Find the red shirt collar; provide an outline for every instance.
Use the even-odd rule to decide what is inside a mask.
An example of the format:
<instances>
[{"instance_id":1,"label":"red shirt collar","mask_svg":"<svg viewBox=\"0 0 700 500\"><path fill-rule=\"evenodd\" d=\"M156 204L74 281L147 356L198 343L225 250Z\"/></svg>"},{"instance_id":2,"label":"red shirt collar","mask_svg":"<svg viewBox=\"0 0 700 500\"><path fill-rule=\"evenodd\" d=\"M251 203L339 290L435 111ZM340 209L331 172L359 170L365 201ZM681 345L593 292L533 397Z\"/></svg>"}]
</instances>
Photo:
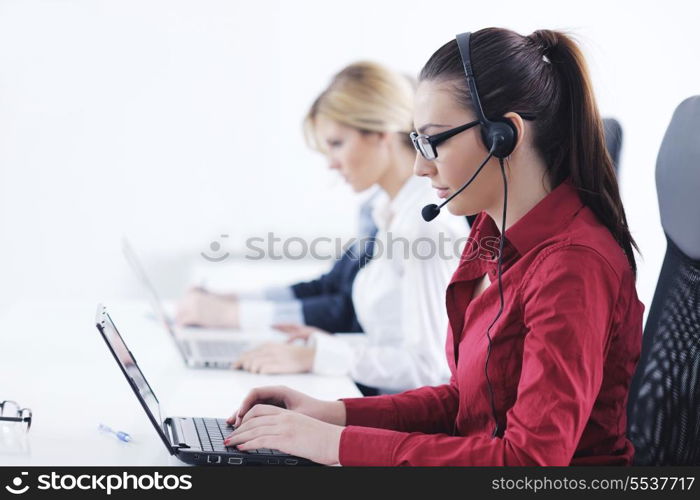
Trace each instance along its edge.
<instances>
[{"instance_id":1,"label":"red shirt collar","mask_svg":"<svg viewBox=\"0 0 700 500\"><path fill-rule=\"evenodd\" d=\"M576 189L568 179L554 189L506 231L506 239L504 243L503 272L521 256L525 254L538 244L562 232L581 208L583 204ZM482 252L480 257L475 257L478 243L484 249L484 243L490 237L492 242L487 248L498 249L497 242L500 238L500 228L487 213L483 212L476 219L470 235L470 244L465 247L459 266L453 277L451 282L475 279L487 272L492 283L496 278L497 257L491 251L491 258L484 258Z\"/></svg>"}]
</instances>

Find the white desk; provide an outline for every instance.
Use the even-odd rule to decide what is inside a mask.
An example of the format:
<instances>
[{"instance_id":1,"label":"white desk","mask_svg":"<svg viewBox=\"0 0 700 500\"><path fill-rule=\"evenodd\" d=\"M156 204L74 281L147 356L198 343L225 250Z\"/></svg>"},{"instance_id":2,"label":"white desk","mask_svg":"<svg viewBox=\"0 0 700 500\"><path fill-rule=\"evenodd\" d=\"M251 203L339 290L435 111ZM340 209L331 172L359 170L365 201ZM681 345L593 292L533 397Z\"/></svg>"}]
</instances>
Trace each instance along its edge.
<instances>
[{"instance_id":1,"label":"white desk","mask_svg":"<svg viewBox=\"0 0 700 500\"><path fill-rule=\"evenodd\" d=\"M32 427L26 437L25 451L0 449L0 465L182 465L178 460L170 456L146 416L94 325L95 302L58 302L17 304L0 311L0 399L11 399L33 410ZM186 368L175 346L161 326L147 317L148 308L146 303L111 303L107 301L105 305L165 410L168 416L227 417L235 411L244 395L252 388L263 385L287 385L316 397L326 399L360 396L359 392L351 379L310 375L265 376L226 370L194 370ZM130 433L133 439L132 443L122 443L112 436L98 431L99 423Z\"/></svg>"}]
</instances>

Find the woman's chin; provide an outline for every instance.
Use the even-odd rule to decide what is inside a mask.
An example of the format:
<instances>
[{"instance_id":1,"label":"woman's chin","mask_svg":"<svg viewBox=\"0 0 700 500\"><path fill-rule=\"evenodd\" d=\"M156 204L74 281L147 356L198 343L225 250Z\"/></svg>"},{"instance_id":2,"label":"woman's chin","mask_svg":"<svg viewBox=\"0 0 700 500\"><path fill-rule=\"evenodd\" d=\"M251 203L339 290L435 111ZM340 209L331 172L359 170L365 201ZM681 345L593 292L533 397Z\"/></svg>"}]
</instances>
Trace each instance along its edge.
<instances>
[{"instance_id":1,"label":"woman's chin","mask_svg":"<svg viewBox=\"0 0 700 500\"><path fill-rule=\"evenodd\" d=\"M352 182L348 182L352 190L356 193L362 193L374 185L372 184Z\"/></svg>"},{"instance_id":2,"label":"woman's chin","mask_svg":"<svg viewBox=\"0 0 700 500\"><path fill-rule=\"evenodd\" d=\"M471 211L467 210L466 210L458 205L454 205L450 203L449 202L446 206L450 214L458 216L462 216L471 215Z\"/></svg>"}]
</instances>

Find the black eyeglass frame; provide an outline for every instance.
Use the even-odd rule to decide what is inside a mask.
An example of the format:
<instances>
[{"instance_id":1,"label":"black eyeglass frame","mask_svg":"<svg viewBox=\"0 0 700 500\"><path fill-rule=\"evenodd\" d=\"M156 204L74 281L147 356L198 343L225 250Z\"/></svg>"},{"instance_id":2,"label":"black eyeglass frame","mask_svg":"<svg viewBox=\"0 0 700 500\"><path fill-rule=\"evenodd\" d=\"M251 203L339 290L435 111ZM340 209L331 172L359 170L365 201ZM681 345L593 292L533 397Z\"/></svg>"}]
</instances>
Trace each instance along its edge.
<instances>
[{"instance_id":1,"label":"black eyeglass frame","mask_svg":"<svg viewBox=\"0 0 700 500\"><path fill-rule=\"evenodd\" d=\"M414 131L409 134L414 147L425 159L430 161L434 160L438 157L437 146L456 135L473 127L482 123L482 120L475 120L473 121L433 135L419 134ZM520 114L521 118L525 120L535 120L535 115L527 114Z\"/></svg>"},{"instance_id":2,"label":"black eyeglass frame","mask_svg":"<svg viewBox=\"0 0 700 500\"><path fill-rule=\"evenodd\" d=\"M26 430L24 431L29 431L31 427L32 417L32 413L31 409L27 408L20 408L19 404L14 401L9 400L5 400L0 403L0 422L4 421L11 422L26 423ZM16 409L16 417L5 416L5 404L12 404Z\"/></svg>"}]
</instances>

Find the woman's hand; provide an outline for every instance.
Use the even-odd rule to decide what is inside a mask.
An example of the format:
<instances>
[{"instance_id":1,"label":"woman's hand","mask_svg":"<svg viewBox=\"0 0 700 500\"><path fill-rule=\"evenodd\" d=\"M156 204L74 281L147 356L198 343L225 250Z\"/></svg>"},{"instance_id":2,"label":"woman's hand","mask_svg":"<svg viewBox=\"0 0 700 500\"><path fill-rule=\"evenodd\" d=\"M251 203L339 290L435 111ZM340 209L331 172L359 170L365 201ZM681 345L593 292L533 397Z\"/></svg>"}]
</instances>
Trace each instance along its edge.
<instances>
[{"instance_id":1,"label":"woman's hand","mask_svg":"<svg viewBox=\"0 0 700 500\"><path fill-rule=\"evenodd\" d=\"M267 343L250 351L243 353L237 361L235 361L233 367L237 369L242 369L253 373L268 374L303 373L311 371L315 354L315 348L311 347L279 343Z\"/></svg>"},{"instance_id":2,"label":"woman's hand","mask_svg":"<svg viewBox=\"0 0 700 500\"><path fill-rule=\"evenodd\" d=\"M182 325L218 328L239 328L238 313L238 303L234 296L221 295L208 292L201 288L191 288L178 304L175 318L178 324Z\"/></svg>"},{"instance_id":3,"label":"woman's hand","mask_svg":"<svg viewBox=\"0 0 700 500\"><path fill-rule=\"evenodd\" d=\"M314 327L292 323L283 323L272 325L273 328L288 335L288 342L292 342L296 340L301 340L308 341L313 334L322 335L331 335L327 331Z\"/></svg>"},{"instance_id":4,"label":"woman's hand","mask_svg":"<svg viewBox=\"0 0 700 500\"><path fill-rule=\"evenodd\" d=\"M224 444L228 446L236 446L243 451L261 448L275 449L286 453L305 458L320 464L331 465L339 463L339 446L341 434L344 427L327 423L299 413L281 408L277 406L258 404L245 414L240 425L225 439Z\"/></svg>"},{"instance_id":5,"label":"woman's hand","mask_svg":"<svg viewBox=\"0 0 700 500\"><path fill-rule=\"evenodd\" d=\"M341 401L325 401L314 398L285 386L267 386L253 389L246 397L237 411L227 421L230 425L239 426L247 413L256 405L272 405L296 412L335 425L344 426L346 422L345 404Z\"/></svg>"}]
</instances>

